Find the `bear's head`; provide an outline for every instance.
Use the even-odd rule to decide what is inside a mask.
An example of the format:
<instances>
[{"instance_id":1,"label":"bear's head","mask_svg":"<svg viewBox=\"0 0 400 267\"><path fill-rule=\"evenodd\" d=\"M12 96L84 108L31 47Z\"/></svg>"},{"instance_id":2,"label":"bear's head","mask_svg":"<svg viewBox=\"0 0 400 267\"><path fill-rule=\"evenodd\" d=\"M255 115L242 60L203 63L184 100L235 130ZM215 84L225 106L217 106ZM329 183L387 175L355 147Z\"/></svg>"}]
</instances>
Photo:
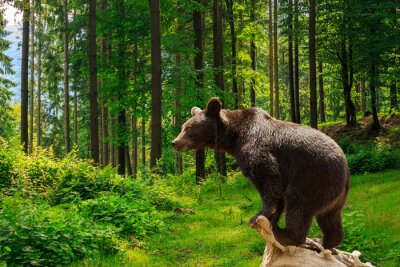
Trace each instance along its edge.
<instances>
[{"instance_id":1,"label":"bear's head","mask_svg":"<svg viewBox=\"0 0 400 267\"><path fill-rule=\"evenodd\" d=\"M192 117L183 124L180 134L175 139L172 144L175 149L180 152L186 152L193 149L202 149L208 147L215 148L217 142L218 132L222 130L221 127L223 127L220 115L222 107L222 103L219 99L214 97L209 101L205 110L195 107L192 108L191 113Z\"/></svg>"}]
</instances>

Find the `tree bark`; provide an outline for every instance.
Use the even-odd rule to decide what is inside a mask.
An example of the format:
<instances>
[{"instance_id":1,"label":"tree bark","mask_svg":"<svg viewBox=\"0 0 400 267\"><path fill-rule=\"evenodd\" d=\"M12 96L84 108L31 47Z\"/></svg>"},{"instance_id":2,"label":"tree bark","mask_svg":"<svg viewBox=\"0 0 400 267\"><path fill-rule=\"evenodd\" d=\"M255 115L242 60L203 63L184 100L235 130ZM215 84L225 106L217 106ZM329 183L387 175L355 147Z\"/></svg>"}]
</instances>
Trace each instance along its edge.
<instances>
[{"instance_id":1,"label":"tree bark","mask_svg":"<svg viewBox=\"0 0 400 267\"><path fill-rule=\"evenodd\" d=\"M268 28L269 46L269 88L270 92L269 97L269 105L270 115L274 117L274 76L273 78L274 72L274 55L273 48L274 44L273 39L273 29L272 4L272 0L269 0L268 4L269 4L268 10L269 22Z\"/></svg>"},{"instance_id":2,"label":"tree bark","mask_svg":"<svg viewBox=\"0 0 400 267\"><path fill-rule=\"evenodd\" d=\"M214 80L215 84L220 90L219 94L223 97L224 93L223 66L223 36L222 13L222 8L220 0L213 0L213 45L214 69L215 69ZM226 162L225 153L215 152L215 158L217 166L218 171L221 175L226 176Z\"/></svg>"},{"instance_id":3,"label":"tree bark","mask_svg":"<svg viewBox=\"0 0 400 267\"><path fill-rule=\"evenodd\" d=\"M23 27L22 48L21 71L21 140L20 140L23 147L23 152L28 153L29 140L28 139L28 75L29 41L29 33L30 5L29 0L23 0Z\"/></svg>"},{"instance_id":4,"label":"tree bark","mask_svg":"<svg viewBox=\"0 0 400 267\"><path fill-rule=\"evenodd\" d=\"M236 42L237 42L235 26L233 7L234 7L234 0L225 0L226 2L228 17L228 22L230 27L231 47L231 61L232 83L232 93L234 97L234 108L237 109L239 108L238 83L237 85L237 59Z\"/></svg>"},{"instance_id":5,"label":"tree bark","mask_svg":"<svg viewBox=\"0 0 400 267\"><path fill-rule=\"evenodd\" d=\"M194 40L195 53L194 58L194 67L196 72L195 85L197 90L202 91L203 89L204 71L203 73L204 64L203 53L204 55L203 36L203 13L196 9L193 13L193 27L195 35ZM196 178L196 182L198 183L205 178L205 153L204 149L195 151ZM177 156L177 160L181 160L181 156ZM202 100L198 98L198 102L202 102ZM204 104L202 103L196 103L199 104ZM197 95L201 95L200 93ZM198 3L201 4L201 2Z\"/></svg>"},{"instance_id":6,"label":"tree bark","mask_svg":"<svg viewBox=\"0 0 400 267\"><path fill-rule=\"evenodd\" d=\"M132 124L133 137L132 152L133 172L132 174L134 178L137 178L138 166L138 143L137 124L137 118L135 114L133 114L132 117L132 121L131 126Z\"/></svg>"},{"instance_id":7,"label":"tree bark","mask_svg":"<svg viewBox=\"0 0 400 267\"><path fill-rule=\"evenodd\" d=\"M291 121L293 122L297 122L296 117L295 95L294 80L294 76L293 69L294 71L293 60L293 7L293 1L289 0L288 9L289 7L288 16L288 49L288 62L289 72L288 70L289 78L289 83L290 103L290 107Z\"/></svg>"},{"instance_id":8,"label":"tree bark","mask_svg":"<svg viewBox=\"0 0 400 267\"><path fill-rule=\"evenodd\" d=\"M176 134L180 133L179 132L180 127L182 123L181 114L181 109L180 111L181 106L180 99L182 93L181 88L182 84L180 71L181 65L181 56L179 53L175 54L175 66L177 69L179 73L177 79L178 80L177 85L175 90L175 94L174 109L175 107L174 125L176 130ZM178 174L182 174L183 170L183 167L182 154L178 152L175 152L175 161L176 169ZM196 182L198 177L197 174L197 167L196 169ZM197 166L197 160L196 162L196 168Z\"/></svg>"},{"instance_id":9,"label":"tree bark","mask_svg":"<svg viewBox=\"0 0 400 267\"><path fill-rule=\"evenodd\" d=\"M89 39L89 70L90 92L90 144L91 156L95 164L99 164L99 146L98 117L98 99L97 84L97 80L96 43L96 0L89 0L89 29L88 33Z\"/></svg>"},{"instance_id":10,"label":"tree bark","mask_svg":"<svg viewBox=\"0 0 400 267\"><path fill-rule=\"evenodd\" d=\"M353 84L353 79L352 54L352 49L350 44L347 52L347 47L345 38L343 37L341 47L341 54L339 57L341 63L342 71L342 78L344 94L345 99L346 123L348 126L352 126L356 125L356 117L355 106L351 98L351 92Z\"/></svg>"},{"instance_id":11,"label":"tree bark","mask_svg":"<svg viewBox=\"0 0 400 267\"><path fill-rule=\"evenodd\" d=\"M324 91L323 72L323 63L321 62L319 62L318 69L319 74L318 78L319 82L319 108L320 122L324 123L325 121L326 123L325 106L325 95Z\"/></svg>"},{"instance_id":12,"label":"tree bark","mask_svg":"<svg viewBox=\"0 0 400 267\"><path fill-rule=\"evenodd\" d=\"M70 119L69 96L69 37L68 30L69 32L68 11L68 0L64 0L64 31L63 35L64 39L64 112L65 126L64 124L65 130L65 150L67 154L71 151L70 134Z\"/></svg>"},{"instance_id":13,"label":"tree bark","mask_svg":"<svg viewBox=\"0 0 400 267\"><path fill-rule=\"evenodd\" d=\"M398 111L399 110L398 106L397 91L397 85L395 80L393 80L390 85L390 112L394 111Z\"/></svg>"},{"instance_id":14,"label":"tree bark","mask_svg":"<svg viewBox=\"0 0 400 267\"><path fill-rule=\"evenodd\" d=\"M360 84L357 80L357 84L356 82L355 87L356 94L355 101L355 113L357 114L360 110L360 105L359 101L360 97Z\"/></svg>"},{"instance_id":15,"label":"tree bark","mask_svg":"<svg viewBox=\"0 0 400 267\"><path fill-rule=\"evenodd\" d=\"M31 52L30 73L30 102L29 107L30 111L29 136L29 153L32 154L33 150L33 143L34 115L34 83L35 79L34 76L35 70L34 72L35 60L35 29L34 24L35 20L34 11L34 1L32 1L31 8Z\"/></svg>"},{"instance_id":16,"label":"tree bark","mask_svg":"<svg viewBox=\"0 0 400 267\"><path fill-rule=\"evenodd\" d=\"M310 115L311 127L317 129L318 125L317 114L317 104L316 81L316 0L310 0L309 3L309 61L310 83Z\"/></svg>"},{"instance_id":17,"label":"tree bark","mask_svg":"<svg viewBox=\"0 0 400 267\"><path fill-rule=\"evenodd\" d=\"M362 79L361 84L361 110L364 115L366 111L366 84L364 79Z\"/></svg>"},{"instance_id":18,"label":"tree bark","mask_svg":"<svg viewBox=\"0 0 400 267\"><path fill-rule=\"evenodd\" d=\"M256 105L255 87L255 83L256 59L256 51L255 38L255 34L254 32L251 34L250 49L251 65L253 73L252 72L250 87L250 99L251 107L255 107ZM250 18L251 22L255 23L255 0L251 0L251 11Z\"/></svg>"},{"instance_id":19,"label":"tree bark","mask_svg":"<svg viewBox=\"0 0 400 267\"><path fill-rule=\"evenodd\" d=\"M299 28L298 15L299 13L298 0L294 0L294 26L295 30L294 37L294 86L295 104L296 122L300 124L301 122L300 111L300 107L299 86L299 36L298 38L299 32Z\"/></svg>"},{"instance_id":20,"label":"tree bark","mask_svg":"<svg viewBox=\"0 0 400 267\"><path fill-rule=\"evenodd\" d=\"M42 76L41 78L42 72L42 39L38 37L38 50L37 52L38 58L37 87L38 88L37 95L37 120L36 124L37 128L37 147L41 146L41 98L42 80ZM41 1L39 0L38 4L39 6L39 18L38 20L39 30L42 31L41 22L42 24L41 18L41 14L42 10L41 5Z\"/></svg>"},{"instance_id":21,"label":"tree bark","mask_svg":"<svg viewBox=\"0 0 400 267\"><path fill-rule=\"evenodd\" d=\"M126 149L124 149L125 154L125 158L126 172L128 176L132 176L133 174L132 170L132 166L130 158L129 148L129 144L127 144L126 147Z\"/></svg>"},{"instance_id":22,"label":"tree bark","mask_svg":"<svg viewBox=\"0 0 400 267\"><path fill-rule=\"evenodd\" d=\"M142 116L141 125L141 142L142 140L141 149L142 147L141 155L141 159L142 167L145 168L146 164L146 122Z\"/></svg>"},{"instance_id":23,"label":"tree bark","mask_svg":"<svg viewBox=\"0 0 400 267\"><path fill-rule=\"evenodd\" d=\"M152 90L151 131L151 144L150 167L155 168L159 159L161 159L162 153L162 138L161 134L162 124L162 94L161 71L161 64L160 19L160 0L150 0L151 33L151 57L152 79Z\"/></svg>"},{"instance_id":24,"label":"tree bark","mask_svg":"<svg viewBox=\"0 0 400 267\"><path fill-rule=\"evenodd\" d=\"M371 62L370 71L370 80L371 102L371 107L373 118L372 130L380 130L381 128L377 111L377 97L376 93L377 75L376 66L374 62Z\"/></svg>"},{"instance_id":25,"label":"tree bark","mask_svg":"<svg viewBox=\"0 0 400 267\"><path fill-rule=\"evenodd\" d=\"M273 40L274 44L274 98L275 96L274 102L275 100L274 107L274 114L275 118L279 119L280 115L279 100L279 78L278 51L278 41L277 43L278 37L278 29L277 25L278 19L278 1L274 0L274 7L273 11L274 17L274 26L273 24L274 30L274 36Z\"/></svg>"}]
</instances>

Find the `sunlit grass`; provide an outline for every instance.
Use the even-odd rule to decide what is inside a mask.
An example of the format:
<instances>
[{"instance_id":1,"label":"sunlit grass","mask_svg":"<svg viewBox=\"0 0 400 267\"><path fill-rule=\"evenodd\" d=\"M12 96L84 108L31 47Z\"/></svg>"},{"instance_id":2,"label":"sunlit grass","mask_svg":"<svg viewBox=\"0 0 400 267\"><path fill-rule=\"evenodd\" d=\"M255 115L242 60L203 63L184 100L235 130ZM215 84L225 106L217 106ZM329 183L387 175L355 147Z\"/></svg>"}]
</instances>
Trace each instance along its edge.
<instances>
[{"instance_id":1,"label":"sunlit grass","mask_svg":"<svg viewBox=\"0 0 400 267\"><path fill-rule=\"evenodd\" d=\"M222 185L220 195L217 182L207 183L204 187L201 198L196 197L198 201L181 201L196 212L194 215L171 213L166 222L167 227L166 231L148 238L145 242L145 249L136 248L112 257L100 257L84 261L83 265L74 266L258 266L261 262L265 243L256 231L247 225L248 219L256 213L260 207L259 197L255 190L241 177L239 181L231 180ZM345 213L357 212L362 214L362 222L360 226L365 237L372 240L376 235L384 237L377 246L378 253L387 253L396 246L400 246L400 170L393 170L380 173L352 177L352 185ZM395 259L379 260L385 257L371 258L365 257L383 266L399 266ZM318 228L314 225L309 235L320 235Z\"/></svg>"}]
</instances>

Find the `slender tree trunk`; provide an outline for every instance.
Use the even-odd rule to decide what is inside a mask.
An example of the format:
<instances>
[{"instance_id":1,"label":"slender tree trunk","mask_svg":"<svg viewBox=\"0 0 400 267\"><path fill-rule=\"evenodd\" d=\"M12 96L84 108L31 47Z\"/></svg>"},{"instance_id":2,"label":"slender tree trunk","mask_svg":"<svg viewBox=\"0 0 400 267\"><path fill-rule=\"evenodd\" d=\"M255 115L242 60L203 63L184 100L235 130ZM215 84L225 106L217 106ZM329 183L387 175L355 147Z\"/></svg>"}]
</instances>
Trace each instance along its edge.
<instances>
[{"instance_id":1,"label":"slender tree trunk","mask_svg":"<svg viewBox=\"0 0 400 267\"><path fill-rule=\"evenodd\" d=\"M294 35L294 85L295 105L296 122L301 123L300 111L300 107L299 86L299 36L299 28L298 15L299 13L298 0L294 0L294 26L295 30Z\"/></svg>"},{"instance_id":2,"label":"slender tree trunk","mask_svg":"<svg viewBox=\"0 0 400 267\"><path fill-rule=\"evenodd\" d=\"M364 115L366 112L366 84L364 79L362 79L361 82L361 110Z\"/></svg>"},{"instance_id":3,"label":"slender tree trunk","mask_svg":"<svg viewBox=\"0 0 400 267\"><path fill-rule=\"evenodd\" d=\"M250 99L251 107L255 107L256 105L255 87L255 83L256 59L256 51L255 38L255 34L253 33L252 32L250 44L250 49L251 65L253 73L252 72L250 87ZM251 10L250 19L254 24L255 22L255 0L251 0Z\"/></svg>"},{"instance_id":4,"label":"slender tree trunk","mask_svg":"<svg viewBox=\"0 0 400 267\"><path fill-rule=\"evenodd\" d=\"M226 0L227 11L228 15L228 22L230 27L231 47L231 61L232 83L232 93L235 99L235 109L239 109L238 83L237 85L237 63L236 38L235 24L233 8L234 6L234 0Z\"/></svg>"},{"instance_id":5,"label":"slender tree trunk","mask_svg":"<svg viewBox=\"0 0 400 267\"><path fill-rule=\"evenodd\" d=\"M125 158L126 172L128 176L132 176L133 175L131 162L130 157L130 152L129 154L130 149L129 148L129 144L127 144L126 147L126 149L124 149L125 154Z\"/></svg>"},{"instance_id":6,"label":"slender tree trunk","mask_svg":"<svg viewBox=\"0 0 400 267\"><path fill-rule=\"evenodd\" d=\"M196 9L193 13L193 27L195 35L194 42L194 47L196 51L194 58L194 66L196 71L196 75L195 84L197 90L202 91L203 89L204 71L203 73L204 64L203 53L204 55L203 36L203 13ZM196 172L196 182L198 183L205 178L205 149L200 149L195 152ZM202 99L198 99L198 104L202 104ZM200 92L199 95L203 95ZM198 3L201 4L201 2Z\"/></svg>"},{"instance_id":7,"label":"slender tree trunk","mask_svg":"<svg viewBox=\"0 0 400 267\"><path fill-rule=\"evenodd\" d=\"M370 79L371 79L370 83L371 99L371 107L373 118L372 130L380 130L381 128L377 111L377 102L376 87L377 75L376 66L374 62L372 62L370 68Z\"/></svg>"},{"instance_id":8,"label":"slender tree trunk","mask_svg":"<svg viewBox=\"0 0 400 267\"><path fill-rule=\"evenodd\" d=\"M74 137L74 147L77 148L78 148L78 113L77 115L78 109L78 101L77 82L78 78L76 76L74 80L73 95L73 105L74 119L73 117L74 131L73 133ZM73 40L74 48L74 52L76 52L76 46L77 48L76 42L77 44L76 35L74 35ZM76 11L74 8L73 15L73 20L75 20L76 16Z\"/></svg>"},{"instance_id":9,"label":"slender tree trunk","mask_svg":"<svg viewBox=\"0 0 400 267\"><path fill-rule=\"evenodd\" d=\"M132 116L132 120L131 124L133 135L132 154L133 172L132 174L134 178L137 178L138 168L138 142L137 123L137 119L136 114L133 114Z\"/></svg>"},{"instance_id":10,"label":"slender tree trunk","mask_svg":"<svg viewBox=\"0 0 400 267\"><path fill-rule=\"evenodd\" d=\"M31 52L30 73L30 102L29 107L30 111L30 115L29 120L30 118L29 128L30 126L29 133L29 153L31 154L33 151L33 134L34 124L33 126L34 120L34 83L35 79L34 76L35 70L34 72L35 62L35 38L34 40L35 34L35 29L34 24L35 20L34 9L34 1L32 1L31 8Z\"/></svg>"},{"instance_id":11,"label":"slender tree trunk","mask_svg":"<svg viewBox=\"0 0 400 267\"><path fill-rule=\"evenodd\" d=\"M108 127L109 117L109 112L106 106L107 102L107 97L108 95L105 89L105 78L102 78L102 102L101 106L102 128L102 152L103 156L102 157L103 161L102 162L103 166L109 165L110 161L109 153L110 148L109 135ZM108 46L106 37L103 36L101 39L101 47L103 67L106 69L108 68ZM102 0L101 7L103 14L107 14L108 2L107 0Z\"/></svg>"},{"instance_id":12,"label":"slender tree trunk","mask_svg":"<svg viewBox=\"0 0 400 267\"><path fill-rule=\"evenodd\" d=\"M219 88L220 92L219 92L222 97L224 96L224 92L223 67L223 36L222 13L222 7L220 1L222 0L213 0L213 48L214 66L215 70L214 79L215 85ZM215 158L217 165L218 172L224 176L226 176L226 162L225 153L215 152Z\"/></svg>"},{"instance_id":13,"label":"slender tree trunk","mask_svg":"<svg viewBox=\"0 0 400 267\"><path fill-rule=\"evenodd\" d=\"M316 128L318 127L317 112L317 104L316 81L316 0L310 0L309 3L309 61L310 83L310 115L311 127Z\"/></svg>"},{"instance_id":14,"label":"slender tree trunk","mask_svg":"<svg viewBox=\"0 0 400 267\"><path fill-rule=\"evenodd\" d=\"M288 70L289 78L289 82L290 104L290 110L291 118L292 122L297 122L296 116L295 97L294 80L294 76L293 69L294 71L293 60L293 21L292 23L293 17L293 1L289 0L289 4L288 19L289 21L288 26L289 30L288 37L288 58L289 72Z\"/></svg>"},{"instance_id":15,"label":"slender tree trunk","mask_svg":"<svg viewBox=\"0 0 400 267\"><path fill-rule=\"evenodd\" d=\"M180 109L181 107L180 101L181 95L181 89L182 84L180 71L181 65L181 56L178 52L178 54L175 54L175 67L178 69L179 73L177 79L178 79L177 86L175 90L175 96L174 107L175 109L174 124L176 131L176 133L179 133L179 130L182 122ZM175 152L175 163L177 171L178 174L182 174L183 170L182 154L178 152ZM198 181L197 171L196 167L196 181ZM197 166L197 162L196 161L196 166ZM203 178L205 177L200 177Z\"/></svg>"},{"instance_id":16,"label":"slender tree trunk","mask_svg":"<svg viewBox=\"0 0 400 267\"><path fill-rule=\"evenodd\" d=\"M29 140L28 139L28 75L29 41L29 33L30 5L29 0L23 0L23 29L22 48L21 71L21 143L23 146L24 153L28 153Z\"/></svg>"},{"instance_id":17,"label":"slender tree trunk","mask_svg":"<svg viewBox=\"0 0 400 267\"><path fill-rule=\"evenodd\" d=\"M277 25L278 21L278 1L274 0L274 7L273 11L274 19L273 28L274 26L274 36L273 40L274 44L274 98L275 96L274 102L275 100L274 107L274 114L275 118L279 119L280 115L279 104L279 75L278 54L278 29Z\"/></svg>"},{"instance_id":18,"label":"slender tree trunk","mask_svg":"<svg viewBox=\"0 0 400 267\"><path fill-rule=\"evenodd\" d=\"M321 62L320 61L318 67L319 77L318 75L319 81L319 108L320 122L324 123L325 121L326 123L325 108L325 98L323 76L323 63Z\"/></svg>"},{"instance_id":19,"label":"slender tree trunk","mask_svg":"<svg viewBox=\"0 0 400 267\"><path fill-rule=\"evenodd\" d=\"M141 149L142 147L141 154L141 162L144 169L146 165L146 122L144 118L142 116L141 123L141 142L142 140Z\"/></svg>"},{"instance_id":20,"label":"slender tree trunk","mask_svg":"<svg viewBox=\"0 0 400 267\"><path fill-rule=\"evenodd\" d=\"M127 85L126 81L127 77L126 68L126 60L125 60L127 47L125 43L125 38L120 38L117 44L118 63L117 70L118 83L119 87L117 93L117 97L120 104L118 108L118 150L118 172L121 176L126 174L126 168L129 168L128 163L130 164L126 157L130 153L127 153L128 147L128 143L126 139L127 128L126 109L123 104L123 98L126 93ZM116 30L118 35L123 35L123 26L122 22L125 17L125 5L124 0L117 0L116 3L116 8L118 16L121 20L118 24L118 26Z\"/></svg>"},{"instance_id":21,"label":"slender tree trunk","mask_svg":"<svg viewBox=\"0 0 400 267\"><path fill-rule=\"evenodd\" d=\"M239 73L237 78L238 88L238 108L243 108L244 100L245 89L244 86L244 78L242 74L240 73ZM241 8L238 13L239 24L238 22L239 31L242 31L244 27L243 26L243 11ZM238 40L238 49L239 51L242 50L243 46L243 42L241 38L239 39ZM240 58L237 58L237 62L239 66L243 65L242 60L241 62ZM239 3L240 7L243 3L243 0L239 0Z\"/></svg>"},{"instance_id":22,"label":"slender tree trunk","mask_svg":"<svg viewBox=\"0 0 400 267\"><path fill-rule=\"evenodd\" d=\"M269 97L269 105L270 115L274 117L274 76L273 78L274 72L274 55L273 48L274 44L273 37L274 37L273 30L273 25L272 8L273 10L272 4L272 0L269 0L268 4L269 4L268 10L269 20L268 30L269 44L269 88L270 92Z\"/></svg>"},{"instance_id":23,"label":"slender tree trunk","mask_svg":"<svg viewBox=\"0 0 400 267\"><path fill-rule=\"evenodd\" d=\"M69 37L68 6L68 0L64 0L64 34L63 32L64 40L64 102L65 134L65 150L67 154L71 151L70 136L70 120L69 97Z\"/></svg>"},{"instance_id":24,"label":"slender tree trunk","mask_svg":"<svg viewBox=\"0 0 400 267\"><path fill-rule=\"evenodd\" d=\"M96 0L89 0L89 29L88 33L89 39L89 69L90 91L90 144L91 156L95 164L99 164L99 146L98 117L98 103L97 80L96 43Z\"/></svg>"},{"instance_id":25,"label":"slender tree trunk","mask_svg":"<svg viewBox=\"0 0 400 267\"><path fill-rule=\"evenodd\" d=\"M152 90L151 131L151 144L150 167L155 168L158 160L161 159L162 153L162 139L161 135L162 123L162 95L161 72L161 59L160 26L160 0L150 0L151 33L151 55L152 77Z\"/></svg>"},{"instance_id":26,"label":"slender tree trunk","mask_svg":"<svg viewBox=\"0 0 400 267\"><path fill-rule=\"evenodd\" d=\"M37 128L37 147L41 146L41 98L42 78L41 76L42 72L42 42L41 38L38 38L38 50L37 52L38 58L37 87L38 88L37 95L37 120L36 124ZM38 2L39 8L39 18L38 23L40 32L42 31L41 22L42 24L41 17L41 11L42 13L41 5L41 1Z\"/></svg>"},{"instance_id":27,"label":"slender tree trunk","mask_svg":"<svg viewBox=\"0 0 400 267\"><path fill-rule=\"evenodd\" d=\"M393 80L390 85L390 112L397 110L396 111L400 110L399 109L398 107L397 90L397 85L395 80Z\"/></svg>"},{"instance_id":28,"label":"slender tree trunk","mask_svg":"<svg viewBox=\"0 0 400 267\"><path fill-rule=\"evenodd\" d=\"M360 95L360 84L357 80L357 83L355 85L356 94L355 101L355 109L356 115L360 110L360 105L359 101Z\"/></svg>"}]
</instances>

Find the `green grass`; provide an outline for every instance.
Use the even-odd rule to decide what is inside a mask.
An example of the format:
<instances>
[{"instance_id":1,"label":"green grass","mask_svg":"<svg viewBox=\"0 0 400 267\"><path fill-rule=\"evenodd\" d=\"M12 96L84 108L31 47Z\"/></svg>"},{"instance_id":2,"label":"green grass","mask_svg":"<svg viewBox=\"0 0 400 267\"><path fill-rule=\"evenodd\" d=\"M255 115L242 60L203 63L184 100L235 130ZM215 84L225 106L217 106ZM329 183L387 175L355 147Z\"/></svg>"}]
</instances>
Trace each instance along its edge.
<instances>
[{"instance_id":1,"label":"green grass","mask_svg":"<svg viewBox=\"0 0 400 267\"><path fill-rule=\"evenodd\" d=\"M145 249L130 249L118 256L108 257L99 256L84 261L74 266L258 266L261 261L265 243L258 233L247 225L248 219L256 213L260 207L260 203L258 195L245 179L240 177L236 179L230 179L219 188L218 182L207 182L200 192L183 192L182 202L185 207L193 209L196 213L195 215L171 213L166 222L167 228L160 234L149 237L144 243ZM379 266L400 266L400 259L394 255L400 254L400 170L393 170L380 173L352 177L352 185L345 213L345 226L347 235L343 247L357 249L370 254L364 256ZM318 230L314 225L309 235L319 235Z\"/></svg>"}]
</instances>

